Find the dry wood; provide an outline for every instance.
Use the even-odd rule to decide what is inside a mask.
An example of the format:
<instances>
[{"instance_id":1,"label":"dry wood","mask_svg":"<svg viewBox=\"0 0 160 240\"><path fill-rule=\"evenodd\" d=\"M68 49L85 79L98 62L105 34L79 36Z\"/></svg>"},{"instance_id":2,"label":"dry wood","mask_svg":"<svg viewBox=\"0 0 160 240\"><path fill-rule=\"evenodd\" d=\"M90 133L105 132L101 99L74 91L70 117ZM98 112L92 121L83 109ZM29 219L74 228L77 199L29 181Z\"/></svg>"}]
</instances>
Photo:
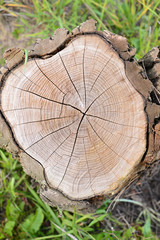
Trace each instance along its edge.
<instances>
[{"instance_id":1,"label":"dry wood","mask_svg":"<svg viewBox=\"0 0 160 240\"><path fill-rule=\"evenodd\" d=\"M134 59L135 49L129 47L126 38L107 32L96 32L95 20L88 20L70 33L64 29L57 30L52 38L37 41L35 45L29 54L29 60L24 67L24 51L15 48L7 51L4 56L8 66L2 69L1 92L1 115L0 124L2 137L0 143L2 147L18 155L26 172L41 183L41 197L51 205L59 205L65 208L73 209L73 205L82 210L86 208L91 209L103 200L103 196L115 194L127 184L129 180L133 180L138 172L142 170L146 164L155 161L159 155L159 123L154 120L159 118L160 111L159 104L153 101L151 94L158 90L159 68L159 49L155 47L148 64L149 55L140 60L138 65Z\"/></svg>"}]
</instances>

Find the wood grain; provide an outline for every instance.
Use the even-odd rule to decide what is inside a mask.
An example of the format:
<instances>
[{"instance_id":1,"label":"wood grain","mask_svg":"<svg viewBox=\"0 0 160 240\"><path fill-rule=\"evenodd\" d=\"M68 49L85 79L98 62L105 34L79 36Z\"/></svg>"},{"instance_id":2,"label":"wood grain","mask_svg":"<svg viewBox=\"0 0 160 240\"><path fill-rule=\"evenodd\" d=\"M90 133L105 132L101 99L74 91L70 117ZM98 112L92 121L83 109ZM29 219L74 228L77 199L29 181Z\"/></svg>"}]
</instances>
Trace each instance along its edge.
<instances>
[{"instance_id":1,"label":"wood grain","mask_svg":"<svg viewBox=\"0 0 160 240\"><path fill-rule=\"evenodd\" d=\"M9 124L13 132L15 138L20 147L30 156L37 160L45 168L45 178L51 187L58 190L66 195L71 199L79 200L111 192L128 176L141 159L146 149L146 132L147 124L146 115L144 111L144 104L142 96L138 93L126 77L124 63L112 46L99 36L95 34L81 35L71 40L65 48L48 59L40 59L36 58L29 61L26 66L22 65L12 70L11 71L4 85L1 97L1 104L3 113Z\"/></svg>"}]
</instances>

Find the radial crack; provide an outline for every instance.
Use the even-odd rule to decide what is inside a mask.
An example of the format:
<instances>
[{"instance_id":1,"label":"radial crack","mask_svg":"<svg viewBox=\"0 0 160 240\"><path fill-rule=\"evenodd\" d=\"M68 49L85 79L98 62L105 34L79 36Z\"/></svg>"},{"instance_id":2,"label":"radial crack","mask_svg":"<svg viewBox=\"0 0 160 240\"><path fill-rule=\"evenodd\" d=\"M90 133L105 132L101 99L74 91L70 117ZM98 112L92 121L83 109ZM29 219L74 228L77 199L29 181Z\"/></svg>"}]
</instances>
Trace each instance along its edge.
<instances>
[{"instance_id":1,"label":"radial crack","mask_svg":"<svg viewBox=\"0 0 160 240\"><path fill-rule=\"evenodd\" d=\"M34 60L38 68L45 77L55 86L58 90L64 94L65 94L55 83L51 81L49 77L42 71L37 62L35 58Z\"/></svg>"},{"instance_id":2,"label":"radial crack","mask_svg":"<svg viewBox=\"0 0 160 240\"><path fill-rule=\"evenodd\" d=\"M49 156L44 162L44 163L48 161L50 159L48 158L52 158L51 157L63 144L71 135L70 133L69 135L66 139L65 137L65 140L61 141L63 142L59 144L61 145L58 145L58 146Z\"/></svg>"},{"instance_id":3,"label":"radial crack","mask_svg":"<svg viewBox=\"0 0 160 240\"><path fill-rule=\"evenodd\" d=\"M81 119L77 128L75 139L73 145L71 154L67 165L65 171L61 180L58 186L58 189L63 180L68 169L71 159L73 155L76 143L77 140L80 127L85 115L84 113Z\"/></svg>"},{"instance_id":4,"label":"radial crack","mask_svg":"<svg viewBox=\"0 0 160 240\"><path fill-rule=\"evenodd\" d=\"M85 155L86 165L88 170L89 178L90 186L93 193L95 196L95 193L92 187L92 183L90 170L89 166L86 155L86 152L84 140L83 138L84 149L85 151Z\"/></svg>"},{"instance_id":5,"label":"radial crack","mask_svg":"<svg viewBox=\"0 0 160 240\"><path fill-rule=\"evenodd\" d=\"M85 63L84 65L85 57L85 53L86 41L85 41L83 55L83 60L82 64L83 72L83 78L84 88L85 102L85 108L86 106L86 89L85 76L85 71L84 67Z\"/></svg>"},{"instance_id":6,"label":"radial crack","mask_svg":"<svg viewBox=\"0 0 160 240\"><path fill-rule=\"evenodd\" d=\"M64 119L72 117L74 117L74 115L72 116L67 116L63 117L51 118L47 119L35 120L29 122L25 122L13 125L16 126L22 125L35 123L42 122L55 120Z\"/></svg>"},{"instance_id":7,"label":"radial crack","mask_svg":"<svg viewBox=\"0 0 160 240\"><path fill-rule=\"evenodd\" d=\"M92 129L98 137L110 150L119 157L126 161L129 165L131 163L127 162L129 161L125 159L120 155L116 152L107 144L106 143L99 135L92 125L88 119L88 121Z\"/></svg>"},{"instance_id":8,"label":"radial crack","mask_svg":"<svg viewBox=\"0 0 160 240\"><path fill-rule=\"evenodd\" d=\"M59 52L58 54L59 56L63 65L70 80L72 84L78 95L81 101L81 98L79 93L73 81L72 80L72 79L67 69L61 56Z\"/></svg>"},{"instance_id":9,"label":"radial crack","mask_svg":"<svg viewBox=\"0 0 160 240\"><path fill-rule=\"evenodd\" d=\"M69 124L54 131L53 131L50 133L46 135L37 141L35 142L24 150L26 151L34 145L36 144L45 138L57 132L70 126L78 120L76 120L74 121L73 122Z\"/></svg>"},{"instance_id":10,"label":"radial crack","mask_svg":"<svg viewBox=\"0 0 160 240\"><path fill-rule=\"evenodd\" d=\"M145 139L134 137L135 136L130 136L118 133L116 133L117 135L113 134L113 132L111 132L105 128L102 124L98 124L98 122L96 122L96 124L103 128L103 129L112 135L116 137L118 135L122 136L125 137L132 138L140 140L144 141L143 140ZM87 120L88 120L88 119L87 118ZM94 122L95 122L95 121L94 120ZM125 126L126 126L126 125L125 124Z\"/></svg>"},{"instance_id":11,"label":"radial crack","mask_svg":"<svg viewBox=\"0 0 160 240\"><path fill-rule=\"evenodd\" d=\"M11 109L3 111L3 112L7 112L14 111L26 110L31 109L29 110L33 109L31 110L38 109L40 110L42 108L37 108L25 107L27 108L23 108Z\"/></svg>"},{"instance_id":12,"label":"radial crack","mask_svg":"<svg viewBox=\"0 0 160 240\"><path fill-rule=\"evenodd\" d=\"M143 127L135 126L130 125L126 124L124 124L113 121L99 117L99 116L88 114L86 112L86 116L98 118L105 121L119 125L123 126L134 127L138 128L143 129Z\"/></svg>"},{"instance_id":13,"label":"radial crack","mask_svg":"<svg viewBox=\"0 0 160 240\"><path fill-rule=\"evenodd\" d=\"M95 98L91 104L90 104L85 112L85 115L89 109L97 99L101 97L104 93L114 86L123 81L123 79L121 80L116 83L115 83L102 92L100 95Z\"/></svg>"},{"instance_id":14,"label":"radial crack","mask_svg":"<svg viewBox=\"0 0 160 240\"><path fill-rule=\"evenodd\" d=\"M104 66L101 70L94 82L90 90L90 92L91 92L95 84L102 73L105 68L112 58L113 54L112 54Z\"/></svg>"},{"instance_id":15,"label":"radial crack","mask_svg":"<svg viewBox=\"0 0 160 240\"><path fill-rule=\"evenodd\" d=\"M74 106L72 106L72 105L61 102L56 101L45 97L33 92L31 92L31 91L16 87L9 84L8 85L12 87L20 90L24 92L26 92L41 98L46 100L50 102L52 102L66 106L70 107L82 113L83 115L83 112L79 109Z\"/></svg>"}]
</instances>

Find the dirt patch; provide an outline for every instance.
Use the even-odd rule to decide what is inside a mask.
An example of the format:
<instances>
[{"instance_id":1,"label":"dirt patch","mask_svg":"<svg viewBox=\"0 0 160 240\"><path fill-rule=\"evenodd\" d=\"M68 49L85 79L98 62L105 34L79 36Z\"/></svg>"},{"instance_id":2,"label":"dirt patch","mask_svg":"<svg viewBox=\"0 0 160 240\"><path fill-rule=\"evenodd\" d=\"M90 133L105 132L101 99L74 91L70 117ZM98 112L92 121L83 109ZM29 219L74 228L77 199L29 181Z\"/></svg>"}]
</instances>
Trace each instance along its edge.
<instances>
[{"instance_id":1,"label":"dirt patch","mask_svg":"<svg viewBox=\"0 0 160 240\"><path fill-rule=\"evenodd\" d=\"M17 22L16 24L17 19L15 17L8 15L7 16L2 14L3 15L0 15L0 53L0 67L4 64L3 55L4 52L10 48L14 47L18 47L22 49L27 48L27 46L31 45L35 40L34 38L28 37L24 34L21 34L21 36L19 39L17 38L13 35L13 31L15 30L16 26Z\"/></svg>"},{"instance_id":2,"label":"dirt patch","mask_svg":"<svg viewBox=\"0 0 160 240\"><path fill-rule=\"evenodd\" d=\"M142 177L141 181L137 181L137 184L134 184L126 191L118 198L123 199L129 199L133 201L137 202L143 205L143 207L137 205L133 203L125 202L118 203L114 206L113 207L113 214L116 218L125 223L127 227L134 225L136 221L139 217L139 220L144 224L145 222L144 215L140 216L140 215L144 209L148 209L149 210L150 208L159 214L160 212L160 161L156 161L154 168L150 169L148 169L148 172ZM152 228L156 235L160 237L160 223L156 222L151 215L152 227Z\"/></svg>"}]
</instances>

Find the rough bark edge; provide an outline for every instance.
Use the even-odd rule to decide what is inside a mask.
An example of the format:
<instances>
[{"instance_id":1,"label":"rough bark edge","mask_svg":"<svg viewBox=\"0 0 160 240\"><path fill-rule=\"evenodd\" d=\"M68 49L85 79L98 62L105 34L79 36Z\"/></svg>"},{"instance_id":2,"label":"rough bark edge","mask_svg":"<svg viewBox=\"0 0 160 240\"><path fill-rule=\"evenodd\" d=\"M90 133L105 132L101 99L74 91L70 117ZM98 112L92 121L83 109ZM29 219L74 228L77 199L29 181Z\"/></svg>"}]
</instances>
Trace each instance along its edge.
<instances>
[{"instance_id":1,"label":"rough bark edge","mask_svg":"<svg viewBox=\"0 0 160 240\"><path fill-rule=\"evenodd\" d=\"M141 176L143 176L144 182L148 177L147 170L153 175L156 170L158 163L159 165L160 151L160 91L159 93L160 87L160 46L154 48L146 54L145 53L144 57L137 62L134 58L135 50L128 45L127 39L121 36L111 33L105 30L104 32L114 48L115 48L119 55L124 61L125 66L126 70L126 75L136 90L144 97L145 105L145 109L148 119L147 144L147 150L143 158L140 163L136 167L131 174L130 179L127 186L121 189L122 193L126 188L130 189L129 185L131 185L140 179ZM134 77L129 73L134 72ZM135 74L137 76L135 79ZM120 44L117 43L120 42Z\"/></svg>"},{"instance_id":2,"label":"rough bark edge","mask_svg":"<svg viewBox=\"0 0 160 240\"><path fill-rule=\"evenodd\" d=\"M141 67L143 68L144 74L144 78L149 81L152 82L153 87L148 99L148 103L146 109L148 115L149 121L149 140L148 153L145 160L146 163L151 163L155 161L153 160L158 160L160 156L160 136L159 132L160 126L160 94L159 90L160 82L160 45L159 47L155 47L141 58L138 62Z\"/></svg>"},{"instance_id":3,"label":"rough bark edge","mask_svg":"<svg viewBox=\"0 0 160 240\"><path fill-rule=\"evenodd\" d=\"M12 153L13 157L18 157L19 160L19 153L20 151L18 147L15 143L12 137L11 132L4 119L1 113L0 114L0 147L6 150L7 151Z\"/></svg>"},{"instance_id":4,"label":"rough bark edge","mask_svg":"<svg viewBox=\"0 0 160 240\"><path fill-rule=\"evenodd\" d=\"M130 47L128 43L126 38L112 33L107 31L103 32L112 45L119 54L119 56L123 59L125 66L126 71L126 75L129 80L137 91L144 97L145 105L145 109L148 119L148 149L145 161L147 163L146 159L148 159L148 164L152 162L149 159L151 157L153 161L158 159L159 153L160 148L158 148L159 142L159 134L154 129L157 124L159 125L159 123L155 123L155 118L157 121L160 116L160 94L159 90L160 82L160 46L154 48L146 54L145 53L144 57L137 62L134 58L135 53L136 53L134 48ZM152 95L153 91L155 95L154 100ZM134 75L131 74L133 71ZM157 145L154 147L155 143ZM155 128L158 129L158 126Z\"/></svg>"},{"instance_id":5,"label":"rough bark edge","mask_svg":"<svg viewBox=\"0 0 160 240\"><path fill-rule=\"evenodd\" d=\"M48 38L44 40L37 40L34 46L29 53L28 57L31 59L35 57L43 58L47 58L55 54L66 46L72 39L78 35L93 33L96 33L104 38L113 47L125 64L126 74L129 80L140 94L144 97L149 126L148 135L149 142L154 143L156 139L157 145L156 143L157 148L153 150L153 144L148 145L149 150L147 151L147 155L145 159L145 166L143 161L137 166L133 170L130 177L130 181L134 181L139 174L139 171L143 171L147 164L155 161L155 150L157 150L159 141L159 127L155 128L158 133L157 135L153 130L153 126L155 126L155 118L159 118L160 108L157 104L152 104L150 94L155 88L149 78L157 79L157 68L153 67L155 64L159 63L159 53L157 49L152 56L152 64L149 64L150 60L146 60L148 56L138 64L134 59L135 49L130 47L129 46L126 38L107 31L100 32L96 32L96 20L88 20L75 29L70 33L64 29L60 29L56 30L52 38ZM44 184L43 167L38 162L31 158L25 153L19 149L12 139L10 130L8 126L5 122L2 116L1 117L3 120L0 127L3 137L1 142L5 142L1 146L12 153L16 153L20 158L23 166L27 174L31 175L34 178L42 182L41 193L42 198L46 201L49 201L42 196L44 196L43 192L45 191L45 195L49 194L54 203L55 198L62 202L61 208L69 205L73 209L74 206L84 210L86 207L92 211L94 209L93 206L97 207L102 200L101 197L95 197L87 200L81 201L65 200L67 199L63 194L58 191L50 189ZM24 56L24 51L17 48L12 48L5 52L4 57L8 66L1 69L1 77L2 81L13 68L24 62L25 54ZM147 69L152 66L153 70L149 72L148 77L146 77L146 69L142 66L141 62L145 63ZM112 193L114 194L118 192L128 181L128 179L121 183L117 189ZM33 165L37 168L37 171L42 173L37 175L32 172ZM137 77L130 75L131 71L136 72ZM30 165L26 165L25 159L30 159ZM146 86L142 89L141 85ZM156 156L160 156L159 152ZM47 202L51 205L54 204Z\"/></svg>"}]
</instances>

